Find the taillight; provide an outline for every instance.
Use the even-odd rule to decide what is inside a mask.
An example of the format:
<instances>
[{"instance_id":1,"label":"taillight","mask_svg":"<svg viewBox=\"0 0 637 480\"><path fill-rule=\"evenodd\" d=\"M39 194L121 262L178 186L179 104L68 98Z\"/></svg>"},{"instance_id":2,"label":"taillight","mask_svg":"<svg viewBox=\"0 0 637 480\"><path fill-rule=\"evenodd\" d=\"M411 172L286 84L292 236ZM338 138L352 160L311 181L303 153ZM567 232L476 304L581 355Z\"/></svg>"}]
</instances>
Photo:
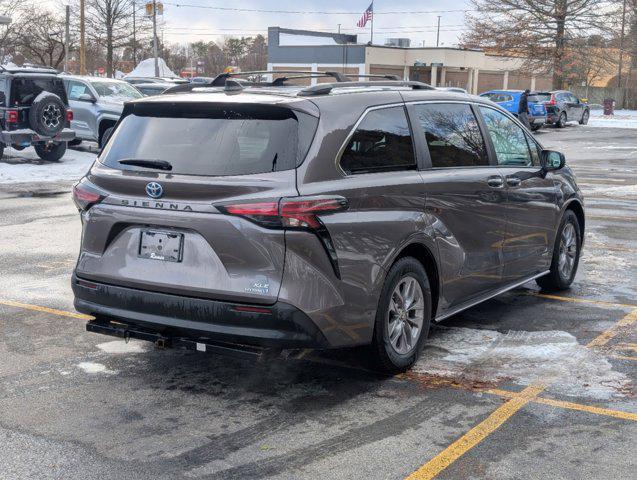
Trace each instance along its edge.
<instances>
[{"instance_id":1,"label":"taillight","mask_svg":"<svg viewBox=\"0 0 637 480\"><path fill-rule=\"evenodd\" d=\"M323 226L317 216L337 212L347 209L347 201L341 197L297 197L295 198L284 198L279 202L269 202L238 204L218 206L219 210L227 214L241 216L261 225L270 228L318 229Z\"/></svg>"},{"instance_id":2,"label":"taillight","mask_svg":"<svg viewBox=\"0 0 637 480\"><path fill-rule=\"evenodd\" d=\"M69 122L73 120L74 116L73 115L73 111L69 109L70 110L67 110L66 118Z\"/></svg>"},{"instance_id":3,"label":"taillight","mask_svg":"<svg viewBox=\"0 0 637 480\"><path fill-rule=\"evenodd\" d=\"M104 199L106 196L99 193L85 183L80 182L73 186L73 200L79 210L83 211L88 210L92 206Z\"/></svg>"},{"instance_id":4,"label":"taillight","mask_svg":"<svg viewBox=\"0 0 637 480\"><path fill-rule=\"evenodd\" d=\"M556 99L554 94L551 94L551 98L549 102L547 103L550 105L556 105Z\"/></svg>"},{"instance_id":5,"label":"taillight","mask_svg":"<svg viewBox=\"0 0 637 480\"><path fill-rule=\"evenodd\" d=\"M6 113L6 122L9 123L18 123L19 119L19 114L17 110L7 110Z\"/></svg>"},{"instance_id":6,"label":"taillight","mask_svg":"<svg viewBox=\"0 0 637 480\"><path fill-rule=\"evenodd\" d=\"M216 207L222 212L227 214L241 216L267 228L277 228L309 230L316 234L327 254L334 270L335 275L340 279L340 272L335 248L328 230L321 221L319 216L338 212L348 209L347 199L340 197L295 197L281 199L280 202L270 202L224 205Z\"/></svg>"}]
</instances>

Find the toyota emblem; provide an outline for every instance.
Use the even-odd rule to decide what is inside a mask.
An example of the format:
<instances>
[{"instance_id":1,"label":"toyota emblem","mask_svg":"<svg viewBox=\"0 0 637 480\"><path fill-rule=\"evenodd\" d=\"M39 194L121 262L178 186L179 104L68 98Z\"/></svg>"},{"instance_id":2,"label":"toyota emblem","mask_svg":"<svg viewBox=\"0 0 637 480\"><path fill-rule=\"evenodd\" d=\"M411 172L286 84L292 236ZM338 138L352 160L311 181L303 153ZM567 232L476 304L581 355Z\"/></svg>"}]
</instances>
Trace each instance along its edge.
<instances>
[{"instance_id":1,"label":"toyota emblem","mask_svg":"<svg viewBox=\"0 0 637 480\"><path fill-rule=\"evenodd\" d=\"M159 198L163 195L163 188L159 183L155 182L151 182L146 185L145 189L148 196L152 198L158 199Z\"/></svg>"}]
</instances>

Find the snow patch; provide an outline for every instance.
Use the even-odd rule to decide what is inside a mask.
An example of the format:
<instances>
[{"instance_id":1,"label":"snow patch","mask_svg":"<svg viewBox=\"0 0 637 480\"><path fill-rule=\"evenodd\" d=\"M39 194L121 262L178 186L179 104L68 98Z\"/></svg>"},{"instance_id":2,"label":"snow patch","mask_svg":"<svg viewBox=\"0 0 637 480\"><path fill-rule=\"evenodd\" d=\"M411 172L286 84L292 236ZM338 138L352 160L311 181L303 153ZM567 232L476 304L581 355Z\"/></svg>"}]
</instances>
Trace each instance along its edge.
<instances>
[{"instance_id":1,"label":"snow patch","mask_svg":"<svg viewBox=\"0 0 637 480\"><path fill-rule=\"evenodd\" d=\"M105 365L99 363L91 362L82 362L77 365L82 371L92 374L97 373L101 373L112 374L117 372L108 369Z\"/></svg>"},{"instance_id":2,"label":"snow patch","mask_svg":"<svg viewBox=\"0 0 637 480\"><path fill-rule=\"evenodd\" d=\"M141 61L134 70L124 76L124 78L129 77L155 77L155 70L154 57L152 57ZM159 77L178 77L167 65L163 58L158 57Z\"/></svg>"},{"instance_id":3,"label":"snow patch","mask_svg":"<svg viewBox=\"0 0 637 480\"><path fill-rule=\"evenodd\" d=\"M637 197L637 184L631 185L622 185L624 186L613 185L609 186L605 185L593 186L589 184L585 187L581 187L585 195L598 195L610 197L620 196L621 197Z\"/></svg>"},{"instance_id":4,"label":"snow patch","mask_svg":"<svg viewBox=\"0 0 637 480\"><path fill-rule=\"evenodd\" d=\"M144 342L132 340L128 342L122 340L113 341L99 344L96 347L103 351L110 354L133 354L142 353L147 351L146 345Z\"/></svg>"},{"instance_id":5,"label":"snow patch","mask_svg":"<svg viewBox=\"0 0 637 480\"><path fill-rule=\"evenodd\" d=\"M509 380L521 385L527 385L538 382L551 385L551 390L570 396L584 396L601 399L625 395L630 386L630 379L623 374L612 370L612 366L604 356L580 344L574 336L565 331L544 331L540 332L512 331L505 333L489 330L480 330L465 328L445 328L437 327L428 340L424 352L413 370L419 373L452 378L457 381L482 382L495 382Z\"/></svg>"},{"instance_id":6,"label":"snow patch","mask_svg":"<svg viewBox=\"0 0 637 480\"><path fill-rule=\"evenodd\" d=\"M96 153L68 149L62 159L58 162L43 162L37 155L33 147L26 148L20 151L7 147L4 152L4 156L0 161L0 184L40 182L76 181L86 174L96 158Z\"/></svg>"},{"instance_id":7,"label":"snow patch","mask_svg":"<svg viewBox=\"0 0 637 480\"><path fill-rule=\"evenodd\" d=\"M607 116L603 115L603 110L591 110L588 126L597 127L629 128L637 129L637 110L615 110L614 115Z\"/></svg>"}]
</instances>

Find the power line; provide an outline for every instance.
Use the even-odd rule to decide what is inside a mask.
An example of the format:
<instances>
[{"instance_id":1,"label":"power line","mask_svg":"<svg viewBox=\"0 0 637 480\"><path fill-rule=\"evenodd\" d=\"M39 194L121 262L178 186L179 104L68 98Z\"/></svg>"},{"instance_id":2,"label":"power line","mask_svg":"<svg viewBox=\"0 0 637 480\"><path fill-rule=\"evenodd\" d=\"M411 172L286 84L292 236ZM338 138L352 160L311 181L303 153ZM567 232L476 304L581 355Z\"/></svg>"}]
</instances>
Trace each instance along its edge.
<instances>
[{"instance_id":1,"label":"power line","mask_svg":"<svg viewBox=\"0 0 637 480\"><path fill-rule=\"evenodd\" d=\"M195 8L221 11L242 12L270 13L289 14L303 14L326 15L360 15L361 12L325 11L293 10L263 9L228 7L216 7L204 5L198 5L182 3L162 2L166 5L171 5L180 8ZM374 15L407 14L449 13L459 12L478 11L469 9L448 9L446 10L418 10L388 11L382 11L374 12Z\"/></svg>"}]
</instances>

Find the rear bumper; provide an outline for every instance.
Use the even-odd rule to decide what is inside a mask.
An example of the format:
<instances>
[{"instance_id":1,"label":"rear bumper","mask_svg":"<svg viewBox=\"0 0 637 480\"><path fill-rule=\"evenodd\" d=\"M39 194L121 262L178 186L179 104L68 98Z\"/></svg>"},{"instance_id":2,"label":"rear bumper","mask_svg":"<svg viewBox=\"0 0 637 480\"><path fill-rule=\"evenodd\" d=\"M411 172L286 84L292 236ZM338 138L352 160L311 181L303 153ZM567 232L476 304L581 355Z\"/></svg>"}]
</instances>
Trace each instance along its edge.
<instances>
[{"instance_id":1,"label":"rear bumper","mask_svg":"<svg viewBox=\"0 0 637 480\"><path fill-rule=\"evenodd\" d=\"M69 128L65 128L57 134L53 136L43 136L30 129L21 129L13 131L4 131L0 132L0 141L6 145L17 144L31 144L41 142L55 141L58 142L67 142L75 138L75 132Z\"/></svg>"},{"instance_id":2,"label":"rear bumper","mask_svg":"<svg viewBox=\"0 0 637 480\"><path fill-rule=\"evenodd\" d=\"M72 278L72 286L75 297L75 308L80 312L95 316L100 324L106 325L110 319L125 325L117 327L126 331L126 326L138 327L147 333L160 335L164 338L178 338L192 341L213 342L281 348L330 348L324 336L308 316L294 306L281 302L265 307L261 306L255 307L249 305L147 291L111 285L80 279L74 274ZM117 335L104 331L99 333Z\"/></svg>"}]
</instances>

